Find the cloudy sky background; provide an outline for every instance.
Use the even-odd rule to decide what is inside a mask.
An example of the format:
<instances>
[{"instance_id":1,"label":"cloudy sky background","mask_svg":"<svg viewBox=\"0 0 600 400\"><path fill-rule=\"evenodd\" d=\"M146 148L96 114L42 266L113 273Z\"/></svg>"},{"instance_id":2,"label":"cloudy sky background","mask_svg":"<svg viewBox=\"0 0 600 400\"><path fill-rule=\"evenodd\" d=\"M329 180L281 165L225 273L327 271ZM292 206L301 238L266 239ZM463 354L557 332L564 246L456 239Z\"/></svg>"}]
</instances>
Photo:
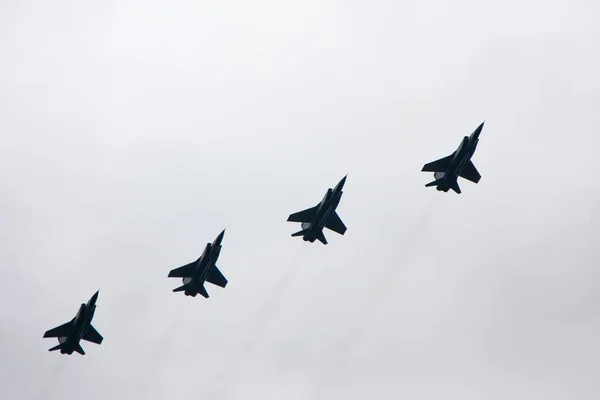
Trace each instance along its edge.
<instances>
[{"instance_id":1,"label":"cloudy sky background","mask_svg":"<svg viewBox=\"0 0 600 400\"><path fill-rule=\"evenodd\" d=\"M600 189L597 178L600 113L599 3L594 1L327 1L280 2L262 1L1 1L0 6L0 228L0 399L160 399L189 397L219 399L597 399L600 395L600 295L599 248ZM478 185L463 181L461 196L423 187L433 176L419 172L424 163L449 155L483 120L487 120L474 161L483 177ZM312 206L348 172L348 179L338 212L349 229L344 237L326 231L329 245L308 244L290 236L300 226L285 222L289 214ZM206 285L211 297L194 299L170 292L181 280L167 279L169 270L193 261L225 226L226 230L219 266L230 282L226 289ZM79 306L100 288L94 325L105 338L101 346L83 342L86 355L66 357L46 351L57 342L42 338L43 332L73 318Z\"/></svg>"}]
</instances>

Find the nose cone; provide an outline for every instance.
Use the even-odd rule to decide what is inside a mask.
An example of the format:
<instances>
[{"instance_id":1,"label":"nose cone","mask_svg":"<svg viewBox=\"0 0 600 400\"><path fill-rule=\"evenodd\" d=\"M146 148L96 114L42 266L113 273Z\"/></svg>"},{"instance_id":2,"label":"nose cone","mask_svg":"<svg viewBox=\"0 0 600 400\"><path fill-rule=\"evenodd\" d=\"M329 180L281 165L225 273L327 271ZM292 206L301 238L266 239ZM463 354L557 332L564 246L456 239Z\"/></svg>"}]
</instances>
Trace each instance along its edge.
<instances>
[{"instance_id":1,"label":"nose cone","mask_svg":"<svg viewBox=\"0 0 600 400\"><path fill-rule=\"evenodd\" d=\"M219 245L223 239L225 231L225 228L217 237L215 240L214 244L217 245Z\"/></svg>"},{"instance_id":2,"label":"nose cone","mask_svg":"<svg viewBox=\"0 0 600 400\"><path fill-rule=\"evenodd\" d=\"M96 303L99 293L99 289L91 298L89 302L90 305L92 305Z\"/></svg>"},{"instance_id":3,"label":"nose cone","mask_svg":"<svg viewBox=\"0 0 600 400\"><path fill-rule=\"evenodd\" d=\"M480 126L472 133L471 137L474 139L478 139L481 132L484 126L485 122L486 121L482 122Z\"/></svg>"},{"instance_id":4,"label":"nose cone","mask_svg":"<svg viewBox=\"0 0 600 400\"><path fill-rule=\"evenodd\" d=\"M336 186L336 190L341 190L343 187L346 181L347 175L343 177Z\"/></svg>"}]
</instances>

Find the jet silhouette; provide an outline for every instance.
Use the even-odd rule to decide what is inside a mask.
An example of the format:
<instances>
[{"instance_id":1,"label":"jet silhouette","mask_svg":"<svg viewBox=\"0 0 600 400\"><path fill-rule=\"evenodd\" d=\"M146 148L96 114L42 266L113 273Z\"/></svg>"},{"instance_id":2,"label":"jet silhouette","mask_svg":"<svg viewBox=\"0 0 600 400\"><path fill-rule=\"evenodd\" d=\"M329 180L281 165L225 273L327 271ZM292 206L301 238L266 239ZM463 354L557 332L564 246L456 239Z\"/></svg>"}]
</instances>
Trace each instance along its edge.
<instances>
[{"instance_id":1,"label":"jet silhouette","mask_svg":"<svg viewBox=\"0 0 600 400\"><path fill-rule=\"evenodd\" d=\"M77 314L72 320L62 325L48 331L44 334L43 338L58 337L59 344L48 351L60 350L62 354L67 354L71 355L74 351L82 355L86 354L80 344L80 340L84 340L98 344L102 344L103 338L91 324L95 311L99 291L97 291L90 299L87 303L81 305Z\"/></svg>"},{"instance_id":2,"label":"jet silhouette","mask_svg":"<svg viewBox=\"0 0 600 400\"><path fill-rule=\"evenodd\" d=\"M457 180L459 176L475 183L478 183L481 177L471 160L477 146L479 140L479 136L483 128L484 122L469 136L464 137L456 151L448 156L433 162L424 165L421 172L434 172L435 181L426 184L426 187L436 186L437 190L447 192L450 188L460 195L461 191Z\"/></svg>"},{"instance_id":3,"label":"jet silhouette","mask_svg":"<svg viewBox=\"0 0 600 400\"><path fill-rule=\"evenodd\" d=\"M168 277L176 277L183 278L183 285L173 290L173 292L184 291L185 295L195 297L198 293L207 299L209 296L204 286L204 282L209 282L224 288L228 282L216 265L221 249L221 244L225 231L224 229L218 236L213 243L208 243L199 259L191 263L175 269L171 270Z\"/></svg>"},{"instance_id":4,"label":"jet silhouette","mask_svg":"<svg viewBox=\"0 0 600 400\"><path fill-rule=\"evenodd\" d=\"M329 188L321 202L317 205L313 207L290 215L287 220L289 222L300 222L302 230L293 234L292 237L302 236L304 241L310 241L312 244L316 239L324 244L328 244L322 229L327 228L343 236L347 229L335 210L339 204L343 193L342 189L345 183L347 175L333 188Z\"/></svg>"}]
</instances>

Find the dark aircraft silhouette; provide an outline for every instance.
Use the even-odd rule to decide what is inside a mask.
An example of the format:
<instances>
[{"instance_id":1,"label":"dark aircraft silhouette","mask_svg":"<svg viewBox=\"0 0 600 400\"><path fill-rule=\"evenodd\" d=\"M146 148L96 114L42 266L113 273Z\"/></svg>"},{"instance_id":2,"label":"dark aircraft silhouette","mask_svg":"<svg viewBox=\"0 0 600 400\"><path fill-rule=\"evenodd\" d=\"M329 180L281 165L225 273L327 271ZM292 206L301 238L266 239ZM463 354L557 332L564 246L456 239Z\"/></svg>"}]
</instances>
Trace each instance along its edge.
<instances>
[{"instance_id":1,"label":"dark aircraft silhouette","mask_svg":"<svg viewBox=\"0 0 600 400\"><path fill-rule=\"evenodd\" d=\"M80 308L76 316L70 321L62 325L48 331L44 334L43 338L58 337L59 344L48 351L60 350L62 354L67 354L71 355L74 351L82 355L86 354L79 343L82 339L93 343L102 344L103 338L91 324L95 311L97 298L100 291L97 291L86 304L81 304Z\"/></svg>"},{"instance_id":2,"label":"dark aircraft silhouette","mask_svg":"<svg viewBox=\"0 0 600 400\"><path fill-rule=\"evenodd\" d=\"M198 260L184 266L171 270L168 277L176 277L183 278L183 285L173 290L173 292L184 291L185 295L194 297L199 293L207 299L209 296L204 286L204 282L209 282L214 284L223 288L227 285L228 281L219 270L215 264L219 256L221 248L221 244L225 231L224 229L218 236L213 243L207 244L203 253Z\"/></svg>"},{"instance_id":3,"label":"dark aircraft silhouette","mask_svg":"<svg viewBox=\"0 0 600 400\"><path fill-rule=\"evenodd\" d=\"M342 189L345 183L347 175L333 189L329 188L321 202L314 207L292 214L288 218L287 222L300 222L302 230L291 235L292 236L302 236L304 241L309 241L312 243L317 239L324 244L328 244L322 229L327 228L344 236L344 234L347 228L341 220L339 216L335 211L340 202L341 197L343 193Z\"/></svg>"},{"instance_id":4,"label":"dark aircraft silhouette","mask_svg":"<svg viewBox=\"0 0 600 400\"><path fill-rule=\"evenodd\" d=\"M422 172L434 172L435 181L426 184L426 187L436 186L437 190L447 192L450 188L460 195L461 191L457 181L459 176L475 183L478 183L481 177L471 160L477 146L484 122L469 136L465 136L456 151L452 154L446 157L424 165Z\"/></svg>"}]
</instances>

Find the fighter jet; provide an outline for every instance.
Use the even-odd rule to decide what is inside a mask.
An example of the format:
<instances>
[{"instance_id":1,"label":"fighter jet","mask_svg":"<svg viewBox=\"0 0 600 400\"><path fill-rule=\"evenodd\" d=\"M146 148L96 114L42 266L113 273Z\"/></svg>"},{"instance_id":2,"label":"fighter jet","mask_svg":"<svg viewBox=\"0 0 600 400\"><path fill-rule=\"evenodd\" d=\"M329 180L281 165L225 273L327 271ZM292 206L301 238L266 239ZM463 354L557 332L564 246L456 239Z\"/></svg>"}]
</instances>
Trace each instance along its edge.
<instances>
[{"instance_id":1,"label":"fighter jet","mask_svg":"<svg viewBox=\"0 0 600 400\"><path fill-rule=\"evenodd\" d=\"M203 297L208 298L209 296L204 286L204 282L209 282L221 287L224 289L228 282L216 265L221 249L221 244L225 231L224 229L218 236L213 243L207 243L203 253L198 260L178 268L171 270L168 277L176 277L183 278L183 285L173 290L173 292L184 291L185 295L195 297L199 292Z\"/></svg>"},{"instance_id":2,"label":"fighter jet","mask_svg":"<svg viewBox=\"0 0 600 400\"><path fill-rule=\"evenodd\" d=\"M289 222L300 222L302 230L291 235L292 236L302 236L304 241L309 241L312 243L317 239L324 244L328 244L322 229L327 228L343 236L347 229L335 210L339 204L343 193L342 189L345 183L347 175L333 188L329 188L321 202L314 207L290 215L287 220Z\"/></svg>"},{"instance_id":3,"label":"fighter jet","mask_svg":"<svg viewBox=\"0 0 600 400\"><path fill-rule=\"evenodd\" d=\"M426 184L426 187L436 186L437 190L447 192L450 188L458 194L462 193L457 181L458 176L478 184L481 177L471 160L477 146L479 139L485 121L469 136L465 136L461 142L457 150L452 154L446 157L424 165L422 172L434 172L435 181Z\"/></svg>"},{"instance_id":4,"label":"fighter jet","mask_svg":"<svg viewBox=\"0 0 600 400\"><path fill-rule=\"evenodd\" d=\"M60 350L62 354L67 354L71 355L74 351L82 355L86 354L79 343L82 339L93 343L102 344L103 338L91 324L95 311L97 298L99 293L98 290L90 299L87 303L81 305L77 315L70 321L62 325L48 331L44 334L43 338L58 337L59 344L48 351Z\"/></svg>"}]
</instances>

